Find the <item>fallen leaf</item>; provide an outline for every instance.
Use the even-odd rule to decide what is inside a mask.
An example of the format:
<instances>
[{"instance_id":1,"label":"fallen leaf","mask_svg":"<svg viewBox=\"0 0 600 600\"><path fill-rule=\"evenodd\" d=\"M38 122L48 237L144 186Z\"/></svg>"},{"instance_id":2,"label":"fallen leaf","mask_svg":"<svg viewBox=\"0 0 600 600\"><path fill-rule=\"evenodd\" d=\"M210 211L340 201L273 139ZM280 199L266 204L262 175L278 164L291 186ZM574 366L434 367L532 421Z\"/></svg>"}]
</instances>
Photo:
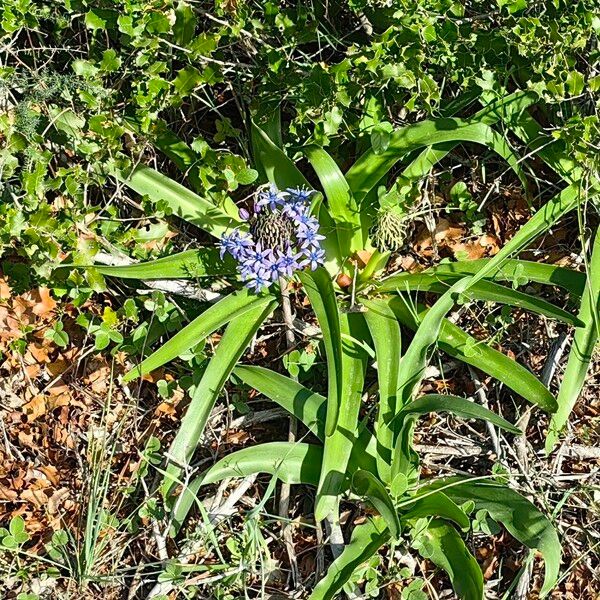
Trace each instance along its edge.
<instances>
[{"instance_id":1,"label":"fallen leaf","mask_svg":"<svg viewBox=\"0 0 600 600\"><path fill-rule=\"evenodd\" d=\"M42 317L55 310L57 304L55 300L51 297L49 289L45 287L40 287L38 290L39 300L32 309L33 313L38 316Z\"/></svg>"},{"instance_id":2,"label":"fallen leaf","mask_svg":"<svg viewBox=\"0 0 600 600\"><path fill-rule=\"evenodd\" d=\"M39 417L46 413L46 398L41 394L37 394L28 402L23 406L23 410L26 415L29 422L35 421Z\"/></svg>"}]
</instances>

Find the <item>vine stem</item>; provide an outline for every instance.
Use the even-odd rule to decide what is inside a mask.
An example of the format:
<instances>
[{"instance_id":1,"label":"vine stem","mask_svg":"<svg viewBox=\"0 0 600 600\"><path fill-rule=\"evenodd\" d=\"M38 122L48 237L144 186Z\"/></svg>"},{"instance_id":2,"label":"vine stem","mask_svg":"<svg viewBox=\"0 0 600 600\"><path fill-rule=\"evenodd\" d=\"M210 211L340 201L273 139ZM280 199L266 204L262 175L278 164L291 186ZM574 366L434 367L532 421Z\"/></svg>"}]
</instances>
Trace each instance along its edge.
<instances>
[{"instance_id":1,"label":"vine stem","mask_svg":"<svg viewBox=\"0 0 600 600\"><path fill-rule=\"evenodd\" d=\"M286 483L281 484L279 503L279 514L282 518L282 533L290 565L292 581L296 589L300 583L300 574L298 568L296 555L293 540L293 527L291 522L288 518L289 513L290 495L290 485ZM295 341L293 322L293 318L288 284L284 278L280 277L279 282L282 304L282 310L285 327L285 331L286 343L288 350L294 349ZM289 420L288 439L289 443L295 443L297 436L297 419L292 415ZM298 378L292 377L295 381Z\"/></svg>"}]
</instances>

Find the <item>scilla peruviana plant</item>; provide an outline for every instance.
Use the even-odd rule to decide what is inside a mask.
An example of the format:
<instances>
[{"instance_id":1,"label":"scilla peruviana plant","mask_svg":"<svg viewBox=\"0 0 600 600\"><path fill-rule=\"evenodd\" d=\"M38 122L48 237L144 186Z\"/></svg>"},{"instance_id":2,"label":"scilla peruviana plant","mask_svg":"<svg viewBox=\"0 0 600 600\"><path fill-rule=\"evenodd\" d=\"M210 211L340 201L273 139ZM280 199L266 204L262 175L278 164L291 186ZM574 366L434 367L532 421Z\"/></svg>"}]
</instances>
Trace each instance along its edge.
<instances>
[{"instance_id":1,"label":"scilla peruviana plant","mask_svg":"<svg viewBox=\"0 0 600 600\"><path fill-rule=\"evenodd\" d=\"M415 124L394 132L388 148L382 153L367 151L344 175L323 148L309 147L302 149L323 189L310 202L310 215L319 222L324 265L330 281L345 273L357 282L356 288L366 299L383 295L401 324L422 334L422 321L428 315L426 307L414 303L410 294L419 291L443 292L468 268L462 264L440 281L434 273L404 278L395 275L382 281L375 277L389 256L388 235L379 236L372 215L380 215L386 206L376 206L382 196L375 196L376 187L395 164L416 149L423 148L422 154L404 167L403 176L409 179L423 177L434 163L446 155L448 146L464 141L484 144L505 158L523 180L520 160L491 126L503 111L514 105L520 111L532 101L525 95L515 94L483 109L477 117L467 120L443 119ZM132 379L162 365L224 325L229 324L195 393L181 428L169 453L170 465L163 489L170 492L186 470L214 402L253 335L272 311L279 299L271 291L276 285L257 293L247 289L235 291L207 309L159 350L148 357L126 377ZM507 260L553 223L559 215L576 206L579 196L575 187L569 186L549 203L550 208L539 212L495 258L473 265L472 276L460 294L463 299L500 302L520 307L574 325L581 324L571 314L535 297L498 283L503 280L515 282L522 277L535 279L538 267L531 263ZM133 190L167 202L176 214L203 228L218 239L237 230L240 236L251 232L252 223L240 217L236 205L226 203L218 207L148 167L138 167L134 172L120 177ZM436 333L439 348L497 378L521 396L550 412L556 410L556 401L545 386L529 371L487 345L479 343L442 316ZM98 270L109 275L140 278L182 277L192 271L203 276L226 276L232 272L226 263L214 259L218 249L210 246L157 261L151 265L120 268L105 267ZM264 132L253 124L252 131L255 162L263 176L280 190L311 188L302 172ZM324 501L324 487L317 490L318 516L326 514L332 504ZM331 368L328 385L341 389L341 369ZM372 257L361 271L355 260L356 252L371 251ZM339 492L346 477L345 471L336 470L332 488ZM332 391L331 410L342 415L341 397ZM332 285L334 301L336 295L346 302L349 290ZM310 300L331 311L331 300L319 300L313 295ZM326 427L325 447L334 421L332 416ZM302 282L307 285L307 275L299 275ZM437 149L436 143L446 143L443 149ZM332 355L333 364L339 366L336 356ZM428 288L422 288L422 281L428 281Z\"/></svg>"}]
</instances>

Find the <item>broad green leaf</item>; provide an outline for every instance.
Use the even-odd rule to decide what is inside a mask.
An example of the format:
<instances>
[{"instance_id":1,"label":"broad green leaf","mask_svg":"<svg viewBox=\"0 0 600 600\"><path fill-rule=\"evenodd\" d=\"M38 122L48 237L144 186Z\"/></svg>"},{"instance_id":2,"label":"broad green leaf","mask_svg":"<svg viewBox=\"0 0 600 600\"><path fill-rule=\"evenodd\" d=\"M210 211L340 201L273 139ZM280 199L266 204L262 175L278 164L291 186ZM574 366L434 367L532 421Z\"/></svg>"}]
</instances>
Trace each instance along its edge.
<instances>
[{"instance_id":1,"label":"broad green leaf","mask_svg":"<svg viewBox=\"0 0 600 600\"><path fill-rule=\"evenodd\" d=\"M262 310L268 306L272 306L274 300L273 296L258 296L245 289L243 289L220 300L206 310L182 329L159 348L124 376L124 381L127 382L144 375L156 369L184 353L199 343L222 326L236 318L245 315L252 311L252 315L248 315L248 319L255 314L257 310Z\"/></svg>"},{"instance_id":2,"label":"broad green leaf","mask_svg":"<svg viewBox=\"0 0 600 600\"><path fill-rule=\"evenodd\" d=\"M559 434L567 422L570 414L583 388L596 345L600 337L600 228L595 235L592 254L588 270L589 274L588 283L583 294L578 317L584 323L584 327L577 329L574 334L569 356L557 399L558 409L552 417L545 445L545 449L547 453L551 452L558 439Z\"/></svg>"},{"instance_id":3,"label":"broad green leaf","mask_svg":"<svg viewBox=\"0 0 600 600\"><path fill-rule=\"evenodd\" d=\"M355 493L360 496L366 497L368 500L384 519L393 539L398 539L401 533L400 521L394 504L385 487L382 483L375 475L368 471L362 470L358 470L353 474L352 481L352 488Z\"/></svg>"},{"instance_id":4,"label":"broad green leaf","mask_svg":"<svg viewBox=\"0 0 600 600\"><path fill-rule=\"evenodd\" d=\"M417 550L448 574L454 590L461 600L483 600L483 576L477 561L469 551L461 537L452 526L441 520L433 519L420 531ZM426 546L427 553L423 552Z\"/></svg>"},{"instance_id":5,"label":"broad green leaf","mask_svg":"<svg viewBox=\"0 0 600 600\"><path fill-rule=\"evenodd\" d=\"M308 146L305 150L306 155L318 176L326 196L329 213L336 224L337 234L341 251L343 256L349 256L355 252L364 248L361 230L361 222L359 210L350 190L347 181L338 166L330 155L322 148L315 146Z\"/></svg>"},{"instance_id":6,"label":"broad green leaf","mask_svg":"<svg viewBox=\"0 0 600 600\"><path fill-rule=\"evenodd\" d=\"M566 151L564 140L557 139L547 134L527 110L510 105L499 114L500 118L513 133L526 143L529 150L541 159L564 179L568 183L573 183L582 179L583 171L576 161L572 159ZM493 92L484 92L480 97L481 101L490 103L482 110L486 110L498 101Z\"/></svg>"},{"instance_id":7,"label":"broad green leaf","mask_svg":"<svg viewBox=\"0 0 600 600\"><path fill-rule=\"evenodd\" d=\"M299 276L319 323L322 332L327 361L328 380L327 409L327 414L325 432L326 436L331 436L335 429L338 418L338 413L342 398L342 342L340 324L340 317L334 289L329 275L325 269L318 269L313 272L301 272Z\"/></svg>"},{"instance_id":8,"label":"broad green leaf","mask_svg":"<svg viewBox=\"0 0 600 600\"><path fill-rule=\"evenodd\" d=\"M483 280L478 282L464 292L461 296L467 300L476 300L499 303L523 309L533 313L543 315L571 325L578 326L582 325L581 321L567 311L562 309L543 299L487 280ZM427 280L420 278L418 288L412 288L404 281L404 289L400 288L400 291L412 291L442 293L448 290L451 284L431 278Z\"/></svg>"},{"instance_id":9,"label":"broad green leaf","mask_svg":"<svg viewBox=\"0 0 600 600\"><path fill-rule=\"evenodd\" d=\"M320 440L325 440L326 399L321 395L311 391L290 378L265 368L257 366L239 365L233 371L243 382L252 387L287 410L306 425ZM363 426L353 444L351 456L348 465L349 472L359 468L375 472L377 468L376 461L377 443L373 435L367 427Z\"/></svg>"},{"instance_id":10,"label":"broad green leaf","mask_svg":"<svg viewBox=\"0 0 600 600\"><path fill-rule=\"evenodd\" d=\"M396 131L392 134L387 150L378 154L371 150L362 155L346 173L346 179L356 199L360 203L366 196L403 156L419 148L447 142L471 142L481 144L493 150L505 159L517 174L526 187L527 183L519 163L519 159L504 138L485 123L452 118L441 118L408 125Z\"/></svg>"},{"instance_id":11,"label":"broad green leaf","mask_svg":"<svg viewBox=\"0 0 600 600\"><path fill-rule=\"evenodd\" d=\"M319 227L319 232L326 238L321 241L321 248L325 251L324 267L331 276L335 277L341 272L344 261L347 257L342 254L337 234L336 224L331 217L321 197L318 201L317 206L313 208L313 214L318 215Z\"/></svg>"},{"instance_id":12,"label":"broad green leaf","mask_svg":"<svg viewBox=\"0 0 600 600\"><path fill-rule=\"evenodd\" d=\"M284 408L305 424L313 434L323 440L325 436L326 400L322 395L312 391L290 378L274 371L258 366L238 365L233 371L242 381Z\"/></svg>"},{"instance_id":13,"label":"broad green leaf","mask_svg":"<svg viewBox=\"0 0 600 600\"><path fill-rule=\"evenodd\" d=\"M251 127L251 137L253 154L256 168L265 176L269 182L276 185L278 189L283 190L289 187L310 187L307 181L300 171L281 149L274 144L265 132L252 122Z\"/></svg>"},{"instance_id":14,"label":"broad green leaf","mask_svg":"<svg viewBox=\"0 0 600 600\"><path fill-rule=\"evenodd\" d=\"M458 525L461 529L466 530L470 529L470 520L466 513L453 501L445 494L441 491L427 494L420 494L402 503L400 510L400 519L402 523L412 520L421 518L430 517L440 518L452 521Z\"/></svg>"},{"instance_id":15,"label":"broad green leaf","mask_svg":"<svg viewBox=\"0 0 600 600\"><path fill-rule=\"evenodd\" d=\"M530 402L539 406L548 412L556 411L556 400L549 391L539 380L535 375L512 359L488 346L485 342L479 342L445 318L441 326L438 345L444 351L456 358L479 369L498 380ZM417 316L413 313L413 308L402 294L389 299L389 305L402 324L414 330L419 326L426 311L422 306L416 305Z\"/></svg>"},{"instance_id":16,"label":"broad green leaf","mask_svg":"<svg viewBox=\"0 0 600 600\"><path fill-rule=\"evenodd\" d=\"M545 563L545 579L540 595L545 596L555 585L558 578L561 558L561 545L557 532L550 521L528 500L518 493L505 485L466 478L455 477L443 480L422 488L423 493L428 489L441 489L444 493L458 504L473 501L477 510L485 509L494 520L502 524L512 536L529 548L538 550L543 556Z\"/></svg>"},{"instance_id":17,"label":"broad green leaf","mask_svg":"<svg viewBox=\"0 0 600 600\"><path fill-rule=\"evenodd\" d=\"M215 247L208 247L203 249L185 251L151 261L135 263L134 264L113 266L96 264L88 266L104 275L129 279L170 279L211 277L235 274L236 270L233 260L219 258L219 250Z\"/></svg>"},{"instance_id":18,"label":"broad green leaf","mask_svg":"<svg viewBox=\"0 0 600 600\"><path fill-rule=\"evenodd\" d=\"M314 486L318 484L322 451L321 447L305 443L275 442L270 442L242 449L232 453L220 460L206 471L201 477L202 485L218 482L228 477L243 477L256 473L268 473L289 484L302 484Z\"/></svg>"},{"instance_id":19,"label":"broad green leaf","mask_svg":"<svg viewBox=\"0 0 600 600\"><path fill-rule=\"evenodd\" d=\"M521 434L520 430L504 419L483 406L460 397L447 395L432 394L423 396L413 401L406 406L396 415L395 422L396 429L399 429L395 447L391 473L394 478L403 474L410 483L417 482L419 458L413 447L414 427L419 416L433 412L449 412L463 418L485 420L501 428L516 434Z\"/></svg>"},{"instance_id":20,"label":"broad green leaf","mask_svg":"<svg viewBox=\"0 0 600 600\"><path fill-rule=\"evenodd\" d=\"M511 94L507 94L501 98L491 102L485 107L474 115L473 119L487 125L492 125L501 120L508 114L518 114L522 112L537 99L536 95L530 92L517 91ZM423 151L401 172L401 177L409 181L415 181L427 176L433 166L441 160L460 143L458 142L446 142L430 146Z\"/></svg>"},{"instance_id":21,"label":"broad green leaf","mask_svg":"<svg viewBox=\"0 0 600 600\"><path fill-rule=\"evenodd\" d=\"M391 475L390 470L392 451L394 444L394 433L391 422L396 412L396 398L399 367L401 358L401 331L396 317L385 300L376 299L361 301L368 310L364 315L375 347L379 390L379 400L376 427L376 432L378 448L377 459L377 467L379 475L384 482L390 482Z\"/></svg>"},{"instance_id":22,"label":"broad green leaf","mask_svg":"<svg viewBox=\"0 0 600 600\"><path fill-rule=\"evenodd\" d=\"M178 498L173 510L173 519L177 529L182 525L190 510L197 500L197 495L201 486L219 482L225 478L234 477L244 477L257 473L265 473L273 475L282 481L289 484L303 484L316 486L319 480L320 466L322 459L322 447L304 443L276 442L269 442L235 451L220 460L186 486Z\"/></svg>"},{"instance_id":23,"label":"broad green leaf","mask_svg":"<svg viewBox=\"0 0 600 600\"><path fill-rule=\"evenodd\" d=\"M383 518L369 518L366 523L356 526L352 533L350 541L345 547L341 555L332 563L324 577L319 580L308 600L330 600L336 597L351 577L355 570L375 554L382 545L388 541L390 535Z\"/></svg>"},{"instance_id":24,"label":"broad green leaf","mask_svg":"<svg viewBox=\"0 0 600 600\"><path fill-rule=\"evenodd\" d=\"M517 435L522 434L521 430L500 416L486 408L474 402L461 397L451 395L429 394L420 397L413 401L402 409L397 418L401 419L406 415L422 415L434 412L447 412L466 419L477 419L486 421L498 427Z\"/></svg>"},{"instance_id":25,"label":"broad green leaf","mask_svg":"<svg viewBox=\"0 0 600 600\"><path fill-rule=\"evenodd\" d=\"M494 281L507 281L511 282L528 281L549 285L554 285L562 288L577 296L581 296L585 286L586 274L568 268L547 264L515 259L509 259L501 265L499 269L489 277ZM415 290L413 291L427 290L433 282L450 284L465 276L473 275L482 269L489 263L490 259L473 260L443 263L419 273L397 273L382 280L378 285L377 290L382 293L394 291Z\"/></svg>"},{"instance_id":26,"label":"broad green leaf","mask_svg":"<svg viewBox=\"0 0 600 600\"><path fill-rule=\"evenodd\" d=\"M180 0L175 10L175 15L176 19L173 28L173 34L175 43L180 46L186 47L192 40L194 36L197 23L196 15L191 5L186 2Z\"/></svg>"},{"instance_id":27,"label":"broad green leaf","mask_svg":"<svg viewBox=\"0 0 600 600\"><path fill-rule=\"evenodd\" d=\"M175 215L199 227L215 237L220 238L223 233L234 227L247 227L239 219L239 217L229 214L205 198L201 197L175 181L153 169L146 166L138 166L129 176L122 173L116 173L117 178L125 185L140 194L147 196L154 202L165 201Z\"/></svg>"},{"instance_id":28,"label":"broad green leaf","mask_svg":"<svg viewBox=\"0 0 600 600\"><path fill-rule=\"evenodd\" d=\"M320 521L336 511L340 493L343 488L350 458L357 434L358 420L367 361L367 354L361 341L369 338L364 319L360 313L341 313L340 318L340 331L343 336L341 368L341 386L338 390L339 396L328 396L328 412L330 402L339 402L336 423L331 435L325 435L323 459L315 509L315 518Z\"/></svg>"},{"instance_id":29,"label":"broad green leaf","mask_svg":"<svg viewBox=\"0 0 600 600\"><path fill-rule=\"evenodd\" d=\"M162 486L163 496L168 496L185 467L189 464L213 407L223 387L236 363L247 347L255 333L274 308L276 303L272 301L254 307L249 311L231 321L224 333L199 383L195 388L188 408L181 422L180 428L175 437L168 452L169 462Z\"/></svg>"}]
</instances>

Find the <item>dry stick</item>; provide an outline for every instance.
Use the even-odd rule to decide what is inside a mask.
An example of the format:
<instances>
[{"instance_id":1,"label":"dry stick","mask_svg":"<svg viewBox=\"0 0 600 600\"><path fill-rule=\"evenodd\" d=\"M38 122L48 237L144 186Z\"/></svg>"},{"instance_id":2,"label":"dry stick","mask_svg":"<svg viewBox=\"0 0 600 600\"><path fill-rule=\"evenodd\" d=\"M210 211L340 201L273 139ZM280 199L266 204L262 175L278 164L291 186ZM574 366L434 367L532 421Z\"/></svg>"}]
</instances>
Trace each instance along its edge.
<instances>
[{"instance_id":1,"label":"dry stick","mask_svg":"<svg viewBox=\"0 0 600 600\"><path fill-rule=\"evenodd\" d=\"M300 578L294 546L293 538L292 523L288 520L290 499L290 484L282 483L280 488L279 513L282 519L282 532L290 564L292 580L295 589L300 584ZM281 276L279 280L282 302L282 309L285 327L286 341L288 349L293 349L295 345L293 318L289 293L289 289L286 281ZM296 441L297 433L297 419L292 415L289 420L288 442L293 443ZM294 376L293 380L298 380Z\"/></svg>"},{"instance_id":2,"label":"dry stick","mask_svg":"<svg viewBox=\"0 0 600 600\"><path fill-rule=\"evenodd\" d=\"M470 365L468 368L472 379L476 387L476 393L481 403L485 408L489 408L489 405L483 384L479 379L474 369ZM486 420L485 423L488 430L497 459L501 459L502 455L502 451L496 430L493 425Z\"/></svg>"},{"instance_id":3,"label":"dry stick","mask_svg":"<svg viewBox=\"0 0 600 600\"><path fill-rule=\"evenodd\" d=\"M566 346L567 336L562 332L558 338L554 341L540 378L543 384L547 386L549 385L556 371L558 364ZM531 414L531 407L528 407L516 424L522 431L522 435L517 437L515 443L516 455L524 474L528 476L529 468L529 464L527 438L526 432L529 422ZM533 568L534 560L528 560L516 587L515 592L515 600L526 600L529 594L529 589Z\"/></svg>"}]
</instances>

